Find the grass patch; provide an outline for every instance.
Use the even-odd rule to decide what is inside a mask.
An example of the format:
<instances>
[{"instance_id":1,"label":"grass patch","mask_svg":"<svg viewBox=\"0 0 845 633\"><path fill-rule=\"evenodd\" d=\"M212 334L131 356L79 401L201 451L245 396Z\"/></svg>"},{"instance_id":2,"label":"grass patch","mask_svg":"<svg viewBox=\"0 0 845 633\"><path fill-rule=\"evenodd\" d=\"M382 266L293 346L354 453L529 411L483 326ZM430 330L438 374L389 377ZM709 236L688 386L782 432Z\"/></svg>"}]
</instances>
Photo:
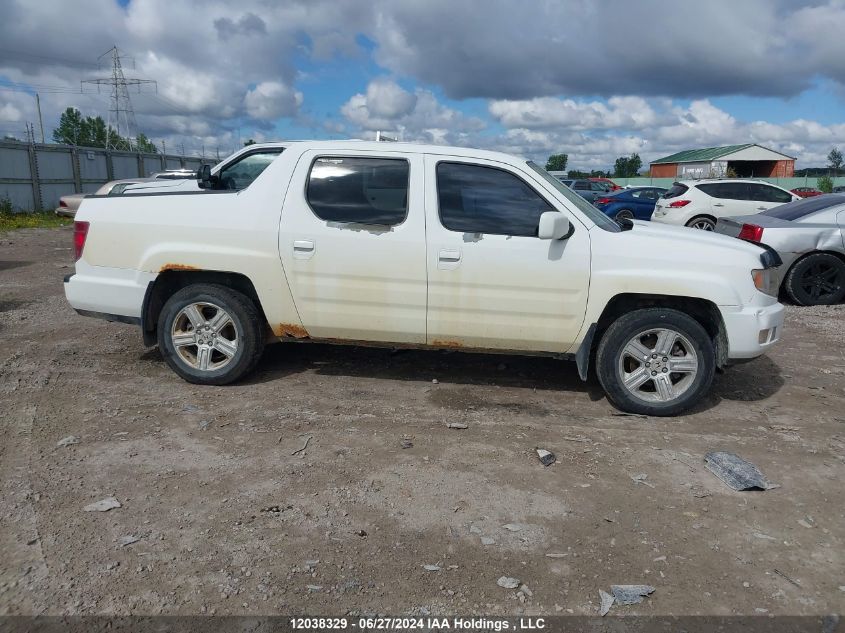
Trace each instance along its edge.
<instances>
[{"instance_id":1,"label":"grass patch","mask_svg":"<svg viewBox=\"0 0 845 633\"><path fill-rule=\"evenodd\" d=\"M11 205L4 204L4 200L0 200L0 233L21 228L53 228L72 225L72 219L59 217L53 211L33 212L21 212L17 213L11 211Z\"/></svg>"}]
</instances>

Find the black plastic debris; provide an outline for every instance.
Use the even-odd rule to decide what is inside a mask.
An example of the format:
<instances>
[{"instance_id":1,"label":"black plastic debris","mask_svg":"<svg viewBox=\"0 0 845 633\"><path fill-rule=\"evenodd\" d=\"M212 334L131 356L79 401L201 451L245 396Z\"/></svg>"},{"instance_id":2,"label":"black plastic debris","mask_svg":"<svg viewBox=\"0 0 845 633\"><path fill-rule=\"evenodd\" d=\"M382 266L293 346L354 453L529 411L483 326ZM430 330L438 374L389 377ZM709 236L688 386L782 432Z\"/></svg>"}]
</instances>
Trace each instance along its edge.
<instances>
[{"instance_id":1,"label":"black plastic debris","mask_svg":"<svg viewBox=\"0 0 845 633\"><path fill-rule=\"evenodd\" d=\"M706 468L718 477L731 488L737 491L758 490L767 490L779 486L768 481L758 468L753 464L730 452L708 452L704 459Z\"/></svg>"},{"instance_id":2,"label":"black plastic debris","mask_svg":"<svg viewBox=\"0 0 845 633\"><path fill-rule=\"evenodd\" d=\"M539 459L541 463L545 466L549 466L556 462L556 456L549 451L543 449L537 448L536 451Z\"/></svg>"}]
</instances>

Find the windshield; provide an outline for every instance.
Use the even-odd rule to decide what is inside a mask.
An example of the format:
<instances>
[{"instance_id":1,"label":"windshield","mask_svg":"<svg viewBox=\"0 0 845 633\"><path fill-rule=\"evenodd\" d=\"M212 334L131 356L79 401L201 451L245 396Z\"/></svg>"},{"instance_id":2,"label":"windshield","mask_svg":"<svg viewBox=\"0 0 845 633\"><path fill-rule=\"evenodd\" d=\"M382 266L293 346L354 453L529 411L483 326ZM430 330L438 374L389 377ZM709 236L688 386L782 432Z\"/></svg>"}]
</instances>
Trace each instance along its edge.
<instances>
[{"instance_id":1,"label":"windshield","mask_svg":"<svg viewBox=\"0 0 845 633\"><path fill-rule=\"evenodd\" d=\"M599 227L612 232L617 232L622 229L611 219L595 207L556 178L552 176L545 170L532 161L527 161L528 166L538 174L565 198L575 206Z\"/></svg>"}]
</instances>

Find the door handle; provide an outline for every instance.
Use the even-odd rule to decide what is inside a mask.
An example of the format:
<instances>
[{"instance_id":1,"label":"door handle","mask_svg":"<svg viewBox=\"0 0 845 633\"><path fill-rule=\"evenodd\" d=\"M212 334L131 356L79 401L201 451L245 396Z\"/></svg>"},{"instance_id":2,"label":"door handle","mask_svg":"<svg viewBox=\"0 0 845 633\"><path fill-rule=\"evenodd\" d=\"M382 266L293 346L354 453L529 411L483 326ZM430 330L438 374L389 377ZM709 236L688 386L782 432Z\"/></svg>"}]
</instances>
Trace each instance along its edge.
<instances>
[{"instance_id":1,"label":"door handle","mask_svg":"<svg viewBox=\"0 0 845 633\"><path fill-rule=\"evenodd\" d=\"M308 259L313 256L315 249L315 242L311 240L295 240L293 243L293 254L295 258Z\"/></svg>"},{"instance_id":2,"label":"door handle","mask_svg":"<svg viewBox=\"0 0 845 633\"><path fill-rule=\"evenodd\" d=\"M758 207L757 206L757 210L759 210L763 211L768 209L768 207L762 206Z\"/></svg>"},{"instance_id":3,"label":"door handle","mask_svg":"<svg viewBox=\"0 0 845 633\"><path fill-rule=\"evenodd\" d=\"M439 251L438 260L438 268L442 270L451 270L455 269L459 266L462 256L461 251L456 249L444 249Z\"/></svg>"},{"instance_id":4,"label":"door handle","mask_svg":"<svg viewBox=\"0 0 845 633\"><path fill-rule=\"evenodd\" d=\"M716 207L724 207L724 204L722 203L714 203L713 206Z\"/></svg>"}]
</instances>

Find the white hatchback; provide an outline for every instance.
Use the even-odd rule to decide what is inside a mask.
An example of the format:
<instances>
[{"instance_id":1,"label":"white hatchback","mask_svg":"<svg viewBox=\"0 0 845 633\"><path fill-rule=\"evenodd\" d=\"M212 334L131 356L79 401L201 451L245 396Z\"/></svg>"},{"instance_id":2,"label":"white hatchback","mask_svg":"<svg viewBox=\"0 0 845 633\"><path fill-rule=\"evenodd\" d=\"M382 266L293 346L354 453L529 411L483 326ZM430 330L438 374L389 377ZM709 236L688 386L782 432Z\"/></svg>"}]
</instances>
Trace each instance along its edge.
<instances>
[{"instance_id":1,"label":"white hatchback","mask_svg":"<svg viewBox=\"0 0 845 633\"><path fill-rule=\"evenodd\" d=\"M714 231L718 218L734 216L755 214L801 198L782 188L762 181L742 179L716 179L712 180L688 180L675 182L669 191L658 200L651 219L655 222L678 225L683 225L708 231Z\"/></svg>"}]
</instances>

